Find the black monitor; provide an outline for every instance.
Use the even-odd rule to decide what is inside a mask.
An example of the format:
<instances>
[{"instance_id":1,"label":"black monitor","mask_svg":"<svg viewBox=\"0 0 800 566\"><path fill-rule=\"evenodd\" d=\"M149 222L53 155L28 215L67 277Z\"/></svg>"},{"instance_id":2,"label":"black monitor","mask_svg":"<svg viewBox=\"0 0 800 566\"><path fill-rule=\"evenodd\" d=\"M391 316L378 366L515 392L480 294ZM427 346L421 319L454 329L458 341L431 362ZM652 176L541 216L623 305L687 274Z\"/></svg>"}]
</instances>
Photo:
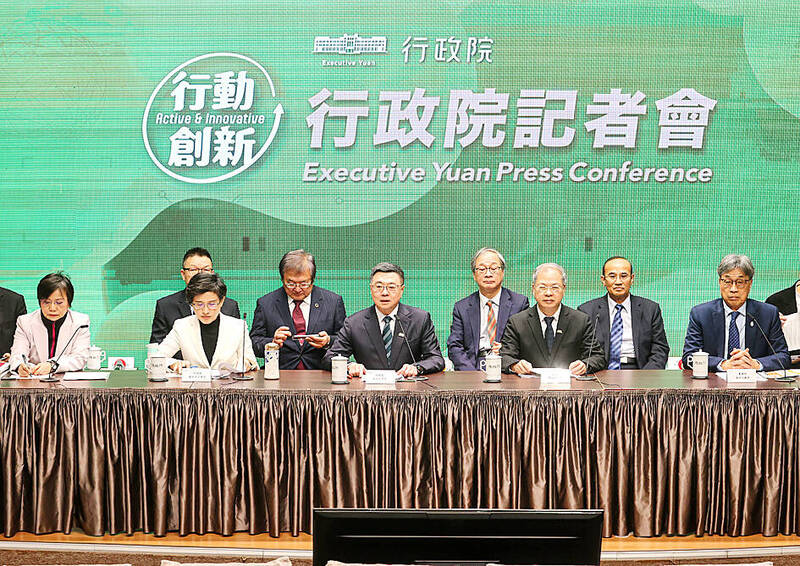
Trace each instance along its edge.
<instances>
[{"instance_id":1,"label":"black monitor","mask_svg":"<svg viewBox=\"0 0 800 566\"><path fill-rule=\"evenodd\" d=\"M324 566L330 560L353 563L460 565L483 565L493 563L512 565L538 564L595 565L600 563L603 510L439 510L361 509L315 509L313 516L313 566Z\"/></svg>"}]
</instances>

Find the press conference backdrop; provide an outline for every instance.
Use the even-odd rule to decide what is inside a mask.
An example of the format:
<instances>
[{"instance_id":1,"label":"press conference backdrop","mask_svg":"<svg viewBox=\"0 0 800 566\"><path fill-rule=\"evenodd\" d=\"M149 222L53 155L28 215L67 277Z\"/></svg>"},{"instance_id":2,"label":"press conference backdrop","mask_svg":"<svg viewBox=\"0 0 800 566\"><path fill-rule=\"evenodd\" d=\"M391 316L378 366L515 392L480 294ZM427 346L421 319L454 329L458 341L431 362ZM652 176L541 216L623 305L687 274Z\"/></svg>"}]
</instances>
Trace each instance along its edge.
<instances>
[{"instance_id":1,"label":"press conference backdrop","mask_svg":"<svg viewBox=\"0 0 800 566\"><path fill-rule=\"evenodd\" d=\"M800 136L797 45L800 40L800 10L794 2L681 1L397 2L31 2L0 2L0 125L3 131L0 221L0 283L25 294L29 310L36 308L35 283L49 270L64 269L77 286L73 308L91 315L93 342L114 355L135 354L141 364L156 298L184 287L178 275L184 250L197 245L209 248L232 296L251 314L258 297L280 285L276 264L285 251L301 247L315 254L319 269L317 283L342 294L349 313L369 305L368 270L380 260L395 261L407 271L404 301L431 311L440 341L447 339L453 302L474 290L468 263L474 250L487 244L503 251L508 261L507 286L529 295L532 267L547 260L561 263L570 274L565 302L572 307L601 293L600 265L610 254L630 256L637 274L634 292L661 302L673 354L680 352L690 305L718 296L715 267L725 253L750 254L758 268L752 296L761 298L792 283L797 273Z\"/></svg>"}]
</instances>

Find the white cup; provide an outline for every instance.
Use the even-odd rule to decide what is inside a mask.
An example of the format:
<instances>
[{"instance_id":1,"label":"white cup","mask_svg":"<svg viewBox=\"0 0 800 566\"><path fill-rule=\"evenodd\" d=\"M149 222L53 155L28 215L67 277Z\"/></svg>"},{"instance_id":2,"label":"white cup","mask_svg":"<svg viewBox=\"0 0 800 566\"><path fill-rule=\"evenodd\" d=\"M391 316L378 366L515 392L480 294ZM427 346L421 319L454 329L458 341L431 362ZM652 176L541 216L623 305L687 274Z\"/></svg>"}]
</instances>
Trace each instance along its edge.
<instances>
[{"instance_id":1,"label":"white cup","mask_svg":"<svg viewBox=\"0 0 800 566\"><path fill-rule=\"evenodd\" d=\"M348 372L347 367L348 363L348 359L341 355L337 355L331 358L331 363L332 383L337 384L348 384Z\"/></svg>"},{"instance_id":2,"label":"white cup","mask_svg":"<svg viewBox=\"0 0 800 566\"><path fill-rule=\"evenodd\" d=\"M708 378L708 367L709 353L701 351L695 351L687 357L687 363L690 369L692 369L692 376L695 378Z\"/></svg>"},{"instance_id":3,"label":"white cup","mask_svg":"<svg viewBox=\"0 0 800 566\"><path fill-rule=\"evenodd\" d=\"M485 359L480 361L480 369L486 373L486 381L489 382L496 383L501 381L501 356L491 353L485 357Z\"/></svg>"},{"instance_id":4,"label":"white cup","mask_svg":"<svg viewBox=\"0 0 800 566\"><path fill-rule=\"evenodd\" d=\"M100 370L102 363L106 358L106 352L100 348L92 345L89 349L89 354L86 365L86 368L90 370Z\"/></svg>"},{"instance_id":5,"label":"white cup","mask_svg":"<svg viewBox=\"0 0 800 566\"><path fill-rule=\"evenodd\" d=\"M166 377L167 369L167 357L160 355L148 357L145 361L145 366L148 378L162 378Z\"/></svg>"}]
</instances>

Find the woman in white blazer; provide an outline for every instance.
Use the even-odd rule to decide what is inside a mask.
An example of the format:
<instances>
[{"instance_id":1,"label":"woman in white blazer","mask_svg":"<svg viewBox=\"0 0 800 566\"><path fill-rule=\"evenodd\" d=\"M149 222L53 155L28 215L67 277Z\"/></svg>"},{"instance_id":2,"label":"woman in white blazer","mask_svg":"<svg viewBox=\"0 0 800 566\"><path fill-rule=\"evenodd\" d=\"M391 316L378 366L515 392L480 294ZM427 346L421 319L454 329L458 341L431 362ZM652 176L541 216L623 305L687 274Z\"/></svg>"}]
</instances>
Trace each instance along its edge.
<instances>
[{"instance_id":1,"label":"woman in white blazer","mask_svg":"<svg viewBox=\"0 0 800 566\"><path fill-rule=\"evenodd\" d=\"M41 308L31 313L18 317L10 357L10 367L23 377L51 374L55 372L78 371L83 369L89 354L90 343L89 316L70 310L75 291L69 277L62 273L51 273L42 278L37 287L37 297Z\"/></svg>"},{"instance_id":2,"label":"woman in white blazer","mask_svg":"<svg viewBox=\"0 0 800 566\"><path fill-rule=\"evenodd\" d=\"M228 289L221 277L215 273L198 273L191 278L185 290L187 301L192 307L195 314L175 321L171 330L159 346L160 353L166 357L172 369L179 372L182 367L196 366L205 368L241 371L243 357L246 371L259 368L255 357L245 321L220 313ZM177 360L172 358L179 350L182 354L183 360Z\"/></svg>"}]
</instances>

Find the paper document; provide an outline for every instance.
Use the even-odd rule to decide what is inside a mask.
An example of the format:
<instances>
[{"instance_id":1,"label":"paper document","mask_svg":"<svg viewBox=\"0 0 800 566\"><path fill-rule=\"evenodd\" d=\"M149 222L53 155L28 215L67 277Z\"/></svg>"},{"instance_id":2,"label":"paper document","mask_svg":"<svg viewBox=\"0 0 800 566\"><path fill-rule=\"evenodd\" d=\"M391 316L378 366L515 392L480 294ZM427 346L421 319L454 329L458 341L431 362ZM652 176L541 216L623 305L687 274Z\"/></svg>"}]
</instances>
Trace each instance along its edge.
<instances>
[{"instance_id":1,"label":"paper document","mask_svg":"<svg viewBox=\"0 0 800 566\"><path fill-rule=\"evenodd\" d=\"M62 379L65 381L72 381L95 380L105 380L109 377L109 372L66 372Z\"/></svg>"}]
</instances>

